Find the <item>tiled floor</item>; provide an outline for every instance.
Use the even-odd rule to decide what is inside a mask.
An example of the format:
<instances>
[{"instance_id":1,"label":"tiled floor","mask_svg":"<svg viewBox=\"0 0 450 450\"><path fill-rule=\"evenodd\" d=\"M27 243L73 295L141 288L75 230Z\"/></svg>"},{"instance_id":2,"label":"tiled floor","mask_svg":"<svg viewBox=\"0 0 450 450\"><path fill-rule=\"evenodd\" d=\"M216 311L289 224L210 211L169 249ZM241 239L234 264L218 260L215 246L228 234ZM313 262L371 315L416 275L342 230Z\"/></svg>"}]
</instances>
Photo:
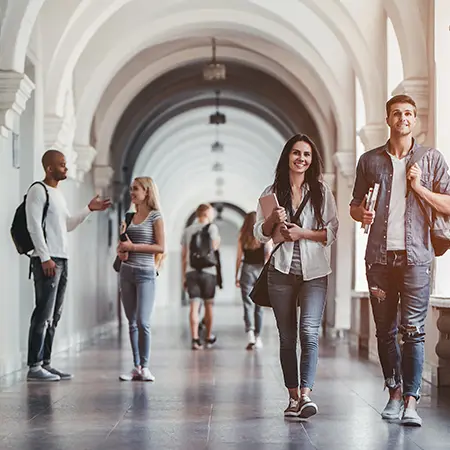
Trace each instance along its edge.
<instances>
[{"instance_id":1,"label":"tiled floor","mask_svg":"<svg viewBox=\"0 0 450 450\"><path fill-rule=\"evenodd\" d=\"M406 429L398 424L382 421L379 414L386 401L378 366L351 357L345 343L321 343L321 354L314 398L321 413L307 422L284 420L282 413L287 401L278 360L276 331L269 310L265 316L265 348L257 352L246 352L241 310L238 306L217 306L216 330L218 341L216 349L196 352L190 351L187 330L187 309L155 313L153 320L152 369L157 378L156 383L118 382L118 373L130 369L130 352L126 334L102 341L77 353L71 352L56 357L54 363L61 368L73 371L76 377L72 381L46 384L27 384L24 380L25 374L0 380L0 449L41 450L67 450L178 449L183 450L218 449L290 450L299 449L350 450L418 449L435 450L450 449L450 403L444 395L438 396L426 386L420 410L425 424L421 429Z\"/></svg>"}]
</instances>

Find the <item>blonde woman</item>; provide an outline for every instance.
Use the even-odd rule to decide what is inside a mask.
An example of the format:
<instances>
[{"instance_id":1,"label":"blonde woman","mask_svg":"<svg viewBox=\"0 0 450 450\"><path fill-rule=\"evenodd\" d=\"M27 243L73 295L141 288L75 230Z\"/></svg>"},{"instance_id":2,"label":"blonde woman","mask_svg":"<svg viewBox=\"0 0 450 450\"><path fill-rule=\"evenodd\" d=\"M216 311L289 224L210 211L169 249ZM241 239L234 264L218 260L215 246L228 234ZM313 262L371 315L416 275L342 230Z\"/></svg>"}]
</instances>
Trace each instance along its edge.
<instances>
[{"instance_id":1,"label":"blonde woman","mask_svg":"<svg viewBox=\"0 0 450 450\"><path fill-rule=\"evenodd\" d=\"M145 381L154 381L156 377L150 372L149 362L151 339L150 321L155 299L155 290L156 270L155 255L159 255L157 259L159 260L164 252L164 230L163 221L160 211L157 188L152 179L148 177L138 177L133 182L130 190L131 200L136 210L128 227L123 226L121 237L117 250L118 255L122 262L120 270L120 283L122 303L129 323L129 331L134 363L134 366L130 374L121 375L120 379L124 381L138 380Z\"/></svg>"},{"instance_id":2,"label":"blonde woman","mask_svg":"<svg viewBox=\"0 0 450 450\"><path fill-rule=\"evenodd\" d=\"M236 286L240 287L243 302L245 331L248 339L247 350L252 350L255 348L262 348L262 341L260 336L262 325L263 312L261 307L253 303L249 295L263 267L266 260L270 254L270 249L269 244L263 245L254 237L253 228L256 222L256 212L252 211L246 215L242 226L239 235L237 247L236 270Z\"/></svg>"}]
</instances>

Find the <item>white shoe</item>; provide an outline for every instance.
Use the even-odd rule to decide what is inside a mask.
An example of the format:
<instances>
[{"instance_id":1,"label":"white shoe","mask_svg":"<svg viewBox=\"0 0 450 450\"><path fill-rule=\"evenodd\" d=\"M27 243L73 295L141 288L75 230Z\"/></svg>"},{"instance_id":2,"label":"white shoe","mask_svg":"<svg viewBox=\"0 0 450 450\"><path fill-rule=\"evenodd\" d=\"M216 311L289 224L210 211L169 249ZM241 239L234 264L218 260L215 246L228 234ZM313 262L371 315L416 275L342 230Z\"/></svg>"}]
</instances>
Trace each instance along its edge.
<instances>
[{"instance_id":1,"label":"white shoe","mask_svg":"<svg viewBox=\"0 0 450 450\"><path fill-rule=\"evenodd\" d=\"M141 380L144 381L155 381L155 377L146 366L141 371Z\"/></svg>"},{"instance_id":2,"label":"white shoe","mask_svg":"<svg viewBox=\"0 0 450 450\"><path fill-rule=\"evenodd\" d=\"M255 348L259 349L263 348L263 344L262 340L260 336L257 336L255 342Z\"/></svg>"},{"instance_id":3,"label":"white shoe","mask_svg":"<svg viewBox=\"0 0 450 450\"><path fill-rule=\"evenodd\" d=\"M255 334L253 330L249 330L247 333L248 341L249 344L255 344Z\"/></svg>"},{"instance_id":4,"label":"white shoe","mask_svg":"<svg viewBox=\"0 0 450 450\"><path fill-rule=\"evenodd\" d=\"M136 381L141 380L141 369L134 367L129 374L121 374L118 378L122 381Z\"/></svg>"}]
</instances>

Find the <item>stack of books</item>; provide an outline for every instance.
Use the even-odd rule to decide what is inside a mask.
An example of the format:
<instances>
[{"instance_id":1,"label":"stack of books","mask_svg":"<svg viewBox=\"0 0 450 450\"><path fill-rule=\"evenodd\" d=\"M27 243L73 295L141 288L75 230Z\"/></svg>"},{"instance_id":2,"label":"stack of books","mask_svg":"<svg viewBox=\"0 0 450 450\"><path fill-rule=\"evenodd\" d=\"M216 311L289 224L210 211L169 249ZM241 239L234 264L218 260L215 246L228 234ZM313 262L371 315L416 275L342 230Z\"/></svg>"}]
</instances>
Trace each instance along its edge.
<instances>
[{"instance_id":1,"label":"stack of books","mask_svg":"<svg viewBox=\"0 0 450 450\"><path fill-rule=\"evenodd\" d=\"M380 184L375 182L373 188L370 188L368 193L366 196L366 203L365 208L369 211L374 211L375 209L377 198L379 192ZM364 234L368 234L370 230L370 225L365 225L364 228Z\"/></svg>"}]
</instances>

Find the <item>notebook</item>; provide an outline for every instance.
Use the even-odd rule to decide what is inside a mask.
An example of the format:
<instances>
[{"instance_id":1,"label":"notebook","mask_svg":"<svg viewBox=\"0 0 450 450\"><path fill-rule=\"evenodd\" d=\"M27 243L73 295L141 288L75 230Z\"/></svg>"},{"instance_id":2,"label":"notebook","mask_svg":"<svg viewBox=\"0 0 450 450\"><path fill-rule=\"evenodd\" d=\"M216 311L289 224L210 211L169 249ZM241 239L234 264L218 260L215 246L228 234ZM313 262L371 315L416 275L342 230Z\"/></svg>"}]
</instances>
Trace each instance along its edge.
<instances>
[{"instance_id":1,"label":"notebook","mask_svg":"<svg viewBox=\"0 0 450 450\"><path fill-rule=\"evenodd\" d=\"M267 195L260 198L259 201L263 214L264 218L267 219L272 213L274 208L280 207L276 195L273 193ZM285 241L280 231L282 224L277 224L272 234L272 239L275 244Z\"/></svg>"}]
</instances>

